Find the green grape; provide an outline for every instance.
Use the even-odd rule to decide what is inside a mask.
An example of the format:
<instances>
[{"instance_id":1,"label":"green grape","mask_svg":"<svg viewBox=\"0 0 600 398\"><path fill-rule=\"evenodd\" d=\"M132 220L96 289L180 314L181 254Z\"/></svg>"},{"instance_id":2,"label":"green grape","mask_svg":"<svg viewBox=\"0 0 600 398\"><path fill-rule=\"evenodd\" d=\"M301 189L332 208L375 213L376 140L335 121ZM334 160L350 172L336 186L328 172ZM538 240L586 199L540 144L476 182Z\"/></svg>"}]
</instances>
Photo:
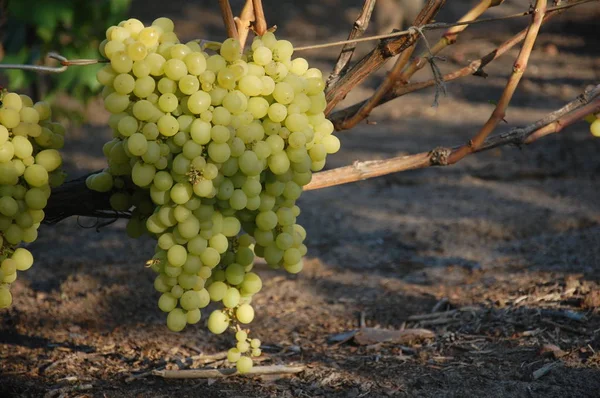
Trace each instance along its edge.
<instances>
[{"instance_id":1,"label":"green grape","mask_svg":"<svg viewBox=\"0 0 600 398\"><path fill-rule=\"evenodd\" d=\"M201 270L202 266L202 264L200 258L196 255L189 253L188 253L186 262L184 263L183 268L184 272L191 274L196 274ZM188 245L188 251L189 249L189 243Z\"/></svg>"},{"instance_id":2,"label":"green grape","mask_svg":"<svg viewBox=\"0 0 600 398\"><path fill-rule=\"evenodd\" d=\"M184 329L187 323L187 317L183 310L177 308L168 313L167 320L167 326L171 331L178 332Z\"/></svg>"},{"instance_id":3,"label":"green grape","mask_svg":"<svg viewBox=\"0 0 600 398\"><path fill-rule=\"evenodd\" d=\"M270 49L266 47L258 47L253 53L253 59L255 63L261 66L265 66L272 62L273 58L273 55Z\"/></svg>"},{"instance_id":4,"label":"green grape","mask_svg":"<svg viewBox=\"0 0 600 398\"><path fill-rule=\"evenodd\" d=\"M226 252L228 248L229 244L226 236L222 234L219 233L214 235L208 240L209 247L213 248L214 249L220 254L222 254Z\"/></svg>"},{"instance_id":5,"label":"green grape","mask_svg":"<svg viewBox=\"0 0 600 398\"><path fill-rule=\"evenodd\" d=\"M261 79L258 76L248 75L241 78L239 82L239 90L244 94L248 96L259 96L263 89L263 84Z\"/></svg>"},{"instance_id":6,"label":"green grape","mask_svg":"<svg viewBox=\"0 0 600 398\"><path fill-rule=\"evenodd\" d=\"M200 255L201 260L203 264L211 268L213 268L219 263L220 259L220 255L218 251L213 248L208 247L207 249L203 251Z\"/></svg>"},{"instance_id":7,"label":"green grape","mask_svg":"<svg viewBox=\"0 0 600 398\"><path fill-rule=\"evenodd\" d=\"M206 59L201 53L197 53L193 52L186 55L183 59L184 62L188 71L191 75L198 76L202 74L206 69L207 64Z\"/></svg>"},{"instance_id":8,"label":"green grape","mask_svg":"<svg viewBox=\"0 0 600 398\"><path fill-rule=\"evenodd\" d=\"M253 97L248 100L248 105L247 109L252 115L254 119L261 119L267 115L269 109L269 105L268 101L261 97Z\"/></svg>"},{"instance_id":9,"label":"green grape","mask_svg":"<svg viewBox=\"0 0 600 398\"><path fill-rule=\"evenodd\" d=\"M210 315L208 321L208 327L212 334L221 334L226 331L229 326L229 321L230 323L228 316L224 312L219 310L214 310Z\"/></svg>"},{"instance_id":10,"label":"green grape","mask_svg":"<svg viewBox=\"0 0 600 398\"><path fill-rule=\"evenodd\" d=\"M33 151L33 147L29 139L23 136L14 136L12 142L14 150L14 156L15 156L21 159L24 159L32 156Z\"/></svg>"},{"instance_id":11,"label":"green grape","mask_svg":"<svg viewBox=\"0 0 600 398\"><path fill-rule=\"evenodd\" d=\"M227 308L233 308L237 306L239 304L240 300L240 294L238 289L232 287L227 290L227 291L225 295L222 300L223 301L223 305Z\"/></svg>"},{"instance_id":12,"label":"green grape","mask_svg":"<svg viewBox=\"0 0 600 398\"><path fill-rule=\"evenodd\" d=\"M201 319L201 313L200 309L196 308L196 309L191 310L186 313L186 320L187 324L197 324Z\"/></svg>"},{"instance_id":13,"label":"green grape","mask_svg":"<svg viewBox=\"0 0 600 398\"><path fill-rule=\"evenodd\" d=\"M272 95L277 102L285 105L289 104L293 101L294 97L294 90L293 86L288 83L284 82L280 82L276 84ZM271 118L274 120L276 119Z\"/></svg>"},{"instance_id":14,"label":"green grape","mask_svg":"<svg viewBox=\"0 0 600 398\"><path fill-rule=\"evenodd\" d=\"M245 374L250 372L253 366L253 362L251 358L244 356L243 356L237 361L236 366L237 371L241 374Z\"/></svg>"},{"instance_id":15,"label":"green grape","mask_svg":"<svg viewBox=\"0 0 600 398\"><path fill-rule=\"evenodd\" d=\"M49 175L46 169L42 166L37 164L32 165L27 167L23 175L26 181L30 186L37 187L41 187L47 184Z\"/></svg>"},{"instance_id":16,"label":"green grape","mask_svg":"<svg viewBox=\"0 0 600 398\"><path fill-rule=\"evenodd\" d=\"M171 290L170 292L172 296L178 299L181 298L184 292L183 288L179 285L174 285ZM178 277L181 273L181 269L179 268L175 268L179 273ZM167 269L167 267L165 267L165 272Z\"/></svg>"},{"instance_id":17,"label":"green grape","mask_svg":"<svg viewBox=\"0 0 600 398\"><path fill-rule=\"evenodd\" d=\"M170 293L163 293L160 297L158 301L158 305L161 311L165 312L169 312L173 310L176 306L178 300Z\"/></svg>"},{"instance_id":18,"label":"green grape","mask_svg":"<svg viewBox=\"0 0 600 398\"><path fill-rule=\"evenodd\" d=\"M270 105L267 113L270 120L274 122L282 122L287 116L287 109L283 104L279 103L274 103Z\"/></svg>"},{"instance_id":19,"label":"green grape","mask_svg":"<svg viewBox=\"0 0 600 398\"><path fill-rule=\"evenodd\" d=\"M186 248L180 245L174 245L168 249L167 254L167 259L170 265L177 267L183 266L187 259L187 252Z\"/></svg>"},{"instance_id":20,"label":"green grape","mask_svg":"<svg viewBox=\"0 0 600 398\"><path fill-rule=\"evenodd\" d=\"M134 77L127 73L123 73L116 76L113 81L113 86L116 92L120 94L128 94L132 92L135 87L135 81Z\"/></svg>"},{"instance_id":21,"label":"green grape","mask_svg":"<svg viewBox=\"0 0 600 398\"><path fill-rule=\"evenodd\" d=\"M265 260L268 264L278 264L284 256L284 251L280 249L275 245L270 245L266 247L265 248L263 256Z\"/></svg>"},{"instance_id":22,"label":"green grape","mask_svg":"<svg viewBox=\"0 0 600 398\"><path fill-rule=\"evenodd\" d=\"M300 261L294 264L284 263L284 268L288 273L295 274L299 273L303 268L303 262L301 259Z\"/></svg>"},{"instance_id":23,"label":"green grape","mask_svg":"<svg viewBox=\"0 0 600 398\"><path fill-rule=\"evenodd\" d=\"M187 68L185 63L179 59L173 58L166 61L164 65L164 72L166 77L174 81L178 81L187 74Z\"/></svg>"},{"instance_id":24,"label":"green grape","mask_svg":"<svg viewBox=\"0 0 600 398\"><path fill-rule=\"evenodd\" d=\"M244 281L245 273L244 267L239 264L233 263L228 266L225 272L227 282L232 285L238 285Z\"/></svg>"},{"instance_id":25,"label":"green grape","mask_svg":"<svg viewBox=\"0 0 600 398\"><path fill-rule=\"evenodd\" d=\"M184 292L179 301L180 304L183 309L189 311L199 308L200 302L200 298L197 292L192 290L187 290L189 291Z\"/></svg>"},{"instance_id":26,"label":"green grape","mask_svg":"<svg viewBox=\"0 0 600 398\"><path fill-rule=\"evenodd\" d=\"M220 55L228 62L233 62L241 58L241 47L239 41L231 38L224 40L221 46L220 51Z\"/></svg>"},{"instance_id":27,"label":"green grape","mask_svg":"<svg viewBox=\"0 0 600 398\"><path fill-rule=\"evenodd\" d=\"M3 308L7 308L11 306L12 302L12 295L10 291L7 286L3 285L0 285L0 309Z\"/></svg>"},{"instance_id":28,"label":"green grape","mask_svg":"<svg viewBox=\"0 0 600 398\"><path fill-rule=\"evenodd\" d=\"M148 142L142 133L133 133L128 139L127 143L127 147L130 153L135 156L141 156L147 152L148 146Z\"/></svg>"},{"instance_id":29,"label":"green grape","mask_svg":"<svg viewBox=\"0 0 600 398\"><path fill-rule=\"evenodd\" d=\"M236 345L236 348L240 351L238 352L244 353L248 352L250 349L250 344L246 341L238 341Z\"/></svg>"},{"instance_id":30,"label":"green grape","mask_svg":"<svg viewBox=\"0 0 600 398\"><path fill-rule=\"evenodd\" d=\"M241 357L241 353L240 352L237 348L232 348L228 350L227 355L227 360L232 363L236 363Z\"/></svg>"},{"instance_id":31,"label":"green grape","mask_svg":"<svg viewBox=\"0 0 600 398\"><path fill-rule=\"evenodd\" d=\"M142 187L148 186L153 180L156 173L156 169L153 165L137 162L133 167L131 172L132 180L137 186Z\"/></svg>"},{"instance_id":32,"label":"green grape","mask_svg":"<svg viewBox=\"0 0 600 398\"><path fill-rule=\"evenodd\" d=\"M131 71L133 64L132 60L125 51L116 51L110 59L110 64L114 71L121 74L124 73L128 73Z\"/></svg>"},{"instance_id":33,"label":"green grape","mask_svg":"<svg viewBox=\"0 0 600 398\"><path fill-rule=\"evenodd\" d=\"M247 304L242 304L236 309L235 314L237 319L240 323L247 324L251 322L254 318L254 310L251 305Z\"/></svg>"},{"instance_id":34,"label":"green grape","mask_svg":"<svg viewBox=\"0 0 600 398\"><path fill-rule=\"evenodd\" d=\"M204 308L209 305L210 301L210 295L206 289L204 288L198 291L197 290L198 297L199 295L200 301L199 308Z\"/></svg>"},{"instance_id":35,"label":"green grape","mask_svg":"<svg viewBox=\"0 0 600 398\"><path fill-rule=\"evenodd\" d=\"M226 284L221 281L214 281L207 289L210 295L211 300L214 301L218 301L216 302L223 300L227 292L228 288Z\"/></svg>"},{"instance_id":36,"label":"green grape","mask_svg":"<svg viewBox=\"0 0 600 398\"><path fill-rule=\"evenodd\" d=\"M114 92L107 96L104 100L105 107L109 112L114 113L118 113L122 112L127 109L130 103L130 100L128 95L121 94ZM1 120L1 112L0 114L0 122ZM7 127L6 123L2 123Z\"/></svg>"},{"instance_id":37,"label":"green grape","mask_svg":"<svg viewBox=\"0 0 600 398\"><path fill-rule=\"evenodd\" d=\"M244 279L240 287L242 295L252 295L259 292L262 288L262 282L259 276L252 272L248 272L244 277Z\"/></svg>"},{"instance_id":38,"label":"green grape","mask_svg":"<svg viewBox=\"0 0 600 398\"><path fill-rule=\"evenodd\" d=\"M35 155L35 162L45 168L48 172L52 172L60 167L62 163L62 159L59 152L54 149L46 149L39 152Z\"/></svg>"},{"instance_id":39,"label":"green grape","mask_svg":"<svg viewBox=\"0 0 600 398\"><path fill-rule=\"evenodd\" d=\"M203 91L197 91L191 95L188 99L187 105L189 110L194 114L199 114L207 110L211 104L212 99L210 95Z\"/></svg>"}]
</instances>

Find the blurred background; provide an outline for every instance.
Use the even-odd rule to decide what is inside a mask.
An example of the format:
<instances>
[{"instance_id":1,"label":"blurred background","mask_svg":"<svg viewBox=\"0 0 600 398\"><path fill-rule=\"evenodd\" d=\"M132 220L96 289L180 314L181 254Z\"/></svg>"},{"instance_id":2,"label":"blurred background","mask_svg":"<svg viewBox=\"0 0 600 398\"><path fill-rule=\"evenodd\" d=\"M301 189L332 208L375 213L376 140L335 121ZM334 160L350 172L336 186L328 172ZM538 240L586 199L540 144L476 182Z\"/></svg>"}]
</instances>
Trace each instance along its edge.
<instances>
[{"instance_id":1,"label":"blurred background","mask_svg":"<svg viewBox=\"0 0 600 398\"><path fill-rule=\"evenodd\" d=\"M311 369L298 378L266 381L227 380L208 385L204 382L169 383L153 380L123 381L133 372L154 367L163 360L176 361L198 352L216 352L229 347L228 337L211 335L201 326L176 334L167 332L152 284L154 274L142 266L154 250L152 239L126 240L123 219L96 232L94 220L71 220L40 228L40 238L30 247L37 261L14 285L15 306L0 316L0 392L38 396L72 376L93 383L97 396L203 396L228 397L253 396L403 396L585 397L599 390L600 270L600 141L591 136L587 122L581 122L525 148L506 147L473 156L452 167L416 170L304 194L299 203L303 211L300 220L308 232L305 272L295 277L257 266L266 283L257 298L253 331L267 346L289 350L272 361L311 363ZM0 0L1 63L45 63L47 51L56 51L69 58L95 58L106 28L132 16L148 24L162 15L173 19L182 42L197 38L223 40L225 32L216 0ZM465 143L488 118L507 81L519 46L485 68L487 78L471 76L449 83L438 107L432 107L434 89L417 92L377 108L366 123L339 134L342 150L328 160L328 168L347 165L357 160L380 159ZM594 2L571 9L542 28L527 69L499 132L533 123L600 81L600 3ZM71 178L106 167L101 147L111 136L95 76L97 66L73 67L61 75L39 75L18 71L0 72L2 85L52 102L56 117L69 127L63 154ZM299 46L345 39L362 6L362 0L263 0L268 24L278 26L277 35ZM408 319L412 315L427 313L444 297L446 309L481 307L452 322L428 325L438 336L433 342L412 347L328 345L327 336L357 328L360 313L368 325L391 329L418 325ZM497 46L528 25L527 17L470 26L437 62L443 73L458 69L494 50ZM402 2L380 0L368 35L391 29L389 23L407 24ZM569 353L546 379L533 381L530 373L548 361L538 347L549 342ZM385 76L389 63L349 94L340 108L370 96ZM338 55L338 48L297 53L328 75ZM437 21L455 22L475 1L448 0ZM506 0L502 6L488 10L484 18L528 11L529 1ZM544 324L542 312L551 309L586 313L585 323L555 318ZM374 43L360 44L355 59L373 49ZM428 42L436 43L443 31L427 31ZM425 67L413 80L429 80L432 72ZM231 1L236 14L244 1Z\"/></svg>"}]
</instances>

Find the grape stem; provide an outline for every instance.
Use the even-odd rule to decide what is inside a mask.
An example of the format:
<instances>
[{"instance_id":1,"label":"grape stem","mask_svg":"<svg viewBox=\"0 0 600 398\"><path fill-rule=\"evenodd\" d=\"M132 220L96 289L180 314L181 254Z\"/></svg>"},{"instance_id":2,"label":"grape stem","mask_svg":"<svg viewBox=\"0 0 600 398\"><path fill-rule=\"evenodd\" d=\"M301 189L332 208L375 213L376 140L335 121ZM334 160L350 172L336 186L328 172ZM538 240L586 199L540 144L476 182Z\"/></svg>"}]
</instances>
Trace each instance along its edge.
<instances>
[{"instance_id":1,"label":"grape stem","mask_svg":"<svg viewBox=\"0 0 600 398\"><path fill-rule=\"evenodd\" d=\"M254 11L253 0L246 0L246 2L239 17L235 17L235 25L236 23L240 43L242 51L243 51L248 36L250 31L251 25L255 20L255 15Z\"/></svg>"},{"instance_id":2,"label":"grape stem","mask_svg":"<svg viewBox=\"0 0 600 398\"><path fill-rule=\"evenodd\" d=\"M262 0L253 0L253 5L255 18L254 29L257 35L262 36L267 30L267 25L265 16L262 4Z\"/></svg>"},{"instance_id":3,"label":"grape stem","mask_svg":"<svg viewBox=\"0 0 600 398\"><path fill-rule=\"evenodd\" d=\"M219 0L219 4L221 11L222 16L227 32L229 38L239 39L238 30L237 30L233 14L229 0Z\"/></svg>"},{"instance_id":4,"label":"grape stem","mask_svg":"<svg viewBox=\"0 0 600 398\"><path fill-rule=\"evenodd\" d=\"M304 192L348 183L408 170L424 168L435 166L445 166L450 165L449 156L456 151L469 144L453 148L439 147L425 152L382 160L356 162L352 165L314 174L311 183L304 187ZM578 97L561 108L534 123L522 128L513 129L505 133L495 135L486 139L482 145L472 151L467 152L468 155L507 145L519 146L531 143L544 136L558 132L589 114L600 111L600 84L588 90Z\"/></svg>"},{"instance_id":5,"label":"grape stem","mask_svg":"<svg viewBox=\"0 0 600 398\"><path fill-rule=\"evenodd\" d=\"M273 365L269 366L253 366L248 373L240 374L235 368L223 369L200 369L178 370L157 370L152 372L152 375L168 379L196 379L219 378L224 378L236 375L246 376L251 377L259 375L271 375L294 374L303 372L307 367L303 365L295 365L291 366L281 365Z\"/></svg>"}]
</instances>

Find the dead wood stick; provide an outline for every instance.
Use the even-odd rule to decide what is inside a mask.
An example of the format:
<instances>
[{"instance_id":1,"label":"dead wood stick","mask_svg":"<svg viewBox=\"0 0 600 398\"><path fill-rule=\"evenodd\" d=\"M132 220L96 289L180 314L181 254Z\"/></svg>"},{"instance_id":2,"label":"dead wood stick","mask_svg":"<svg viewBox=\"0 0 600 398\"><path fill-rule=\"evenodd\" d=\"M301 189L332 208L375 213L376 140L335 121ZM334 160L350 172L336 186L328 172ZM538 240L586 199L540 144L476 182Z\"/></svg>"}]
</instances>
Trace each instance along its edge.
<instances>
[{"instance_id":1,"label":"dead wood stick","mask_svg":"<svg viewBox=\"0 0 600 398\"><path fill-rule=\"evenodd\" d=\"M236 369L232 368L226 369L201 369L179 370L156 370L151 373L155 376L170 379L224 378L236 375L247 376L271 375L288 374L296 374L305 370L306 366L302 365L287 366L285 365L273 365L271 366L255 366L247 373L243 374L239 374Z\"/></svg>"}]
</instances>

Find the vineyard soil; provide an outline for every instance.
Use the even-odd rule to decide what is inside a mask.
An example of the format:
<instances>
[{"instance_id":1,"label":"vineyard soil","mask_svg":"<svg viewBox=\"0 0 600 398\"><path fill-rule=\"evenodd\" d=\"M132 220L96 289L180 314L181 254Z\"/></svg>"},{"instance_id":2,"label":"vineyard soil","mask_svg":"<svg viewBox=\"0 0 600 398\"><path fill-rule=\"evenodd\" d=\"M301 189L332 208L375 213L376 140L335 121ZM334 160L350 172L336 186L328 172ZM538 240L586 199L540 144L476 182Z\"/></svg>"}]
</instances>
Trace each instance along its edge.
<instances>
[{"instance_id":1,"label":"vineyard soil","mask_svg":"<svg viewBox=\"0 0 600 398\"><path fill-rule=\"evenodd\" d=\"M132 375L164 367L174 369L187 367L186 357L217 353L229 347L230 336L214 336L202 327L189 327L180 334L169 332L156 305L152 271L143 267L153 250L151 239L127 240L123 220L98 229L89 228L96 220L74 219L40 229L40 239L30 246L37 263L14 284L14 307L0 313L0 396L5 397L385 397L595 397L600 389L600 185L600 141L589 134L589 126L582 122L526 148L505 148L473 156L452 167L421 170L305 193L300 201L309 250L304 272L295 277L257 265L266 284L255 300L257 316L251 329L266 347L264 364L306 364L302 374L261 379L165 380L149 375L128 380ZM487 118L501 92L517 49L487 68L488 78L470 77L450 85L438 108L431 108L433 90L408 96L378 109L367 124L339 134L343 149L329 161L328 169L358 160L382 158L465 142ZM575 97L588 85L600 82L598 21L600 16L597 3L570 12L543 28L527 72L507 114L505 129L530 123ZM279 2L263 1L278 4L266 17L281 26L279 35L300 45L343 38L360 7L359 0L342 13L339 1ZM73 177L104 167L101 146L109 136L104 109L97 103L89 106L90 124L70 129L64 156ZM146 7L147 2L134 1L133 15L149 20L160 15L174 18L184 36L218 38L224 34L217 9L200 10L197 2L177 1ZM490 51L510 34L525 26L525 20L469 28L439 64L443 71L450 71ZM393 329L423 327L435 331L435 339L398 344L380 343L361 345L359 340L331 343L331 338L360 327L362 317L366 326ZM332 50L302 54L324 70L330 70L336 58ZM375 81L347 97L348 105L373 92ZM423 321L410 321L411 316L430 313L435 305L438 311L456 311ZM439 20L451 20L464 11L464 3L442 14ZM523 2L507 1L503 12L519 11Z\"/></svg>"}]
</instances>

